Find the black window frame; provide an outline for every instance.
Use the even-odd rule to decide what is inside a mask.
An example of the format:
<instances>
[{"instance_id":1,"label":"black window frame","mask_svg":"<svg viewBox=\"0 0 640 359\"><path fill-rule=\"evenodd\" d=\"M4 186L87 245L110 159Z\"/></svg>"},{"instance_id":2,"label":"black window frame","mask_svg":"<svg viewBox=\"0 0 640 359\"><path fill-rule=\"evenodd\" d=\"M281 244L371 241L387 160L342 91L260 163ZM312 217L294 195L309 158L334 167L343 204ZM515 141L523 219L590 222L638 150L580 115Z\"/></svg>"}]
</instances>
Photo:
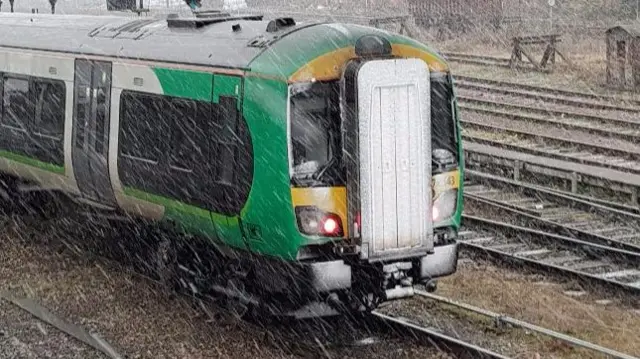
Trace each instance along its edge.
<instances>
[{"instance_id":1,"label":"black window frame","mask_svg":"<svg viewBox=\"0 0 640 359\"><path fill-rule=\"evenodd\" d=\"M247 199L253 178L253 150L247 124L238 107L239 101L238 97L221 96L218 103L130 90L123 90L120 95L118 159L118 171L121 182L125 186L151 193L223 214L238 214ZM127 127L129 121L136 121L136 115L128 107L129 101L138 101L140 95L158 103L152 106L162 115L155 117L160 121L174 118L164 131L159 131L152 125L151 137L160 138L166 136L164 140L155 140L158 144L159 156L156 161L146 158L132 155L123 145L123 132ZM175 103L189 104L193 107L190 117L194 127L192 134L198 136L193 149L199 150L199 154L190 158L192 162L180 165L174 152L184 144L184 130L176 126L181 123L175 115L175 108L167 109ZM233 183L225 183L218 180L221 166L227 162L219 151L222 146L233 146ZM235 131L222 132L228 118L225 114L233 107ZM229 109L225 112L221 107L226 103ZM243 141L247 150L240 151ZM243 161L238 160L242 154ZM238 181L239 175L243 181Z\"/></svg>"},{"instance_id":2,"label":"black window frame","mask_svg":"<svg viewBox=\"0 0 640 359\"><path fill-rule=\"evenodd\" d=\"M64 134L67 117L66 109L67 103L67 84L64 80L6 72L0 72L0 89L2 96L0 104L0 126L3 130L0 135L0 149L13 153L35 159L42 162L60 166L64 166ZM21 123L25 126L19 128L7 123L7 107L5 101L7 79L13 79L27 82L27 100L28 106L26 118ZM55 89L62 91L58 93L61 102L57 108L61 111L50 117L57 121L53 127L56 132L56 135L41 132L39 127L42 123L42 109L45 104L41 102L37 90L39 84L52 84Z\"/></svg>"},{"instance_id":3,"label":"black window frame","mask_svg":"<svg viewBox=\"0 0 640 359\"><path fill-rule=\"evenodd\" d=\"M46 79L42 78L43 79L34 79L33 84L35 103L35 107L33 133L36 136L46 138L57 141L64 142L64 130L66 118L66 82L59 80ZM63 94L61 107L62 109L62 121L57 125L61 125L59 133L53 135L45 133L41 133L38 129L42 121L38 117L39 111L41 116L43 112L42 110L43 104L39 102L37 87L40 84L62 85L62 94Z\"/></svg>"},{"instance_id":4,"label":"black window frame","mask_svg":"<svg viewBox=\"0 0 640 359\"><path fill-rule=\"evenodd\" d=\"M431 116L431 126L432 150L440 148L451 152L454 156L457 162L459 153L458 132L456 119L455 96L451 74L447 72L439 72L437 73L431 73L430 80ZM442 102L446 104L447 112L445 118L441 119L437 116L438 107L434 105L434 92L435 86L433 86L436 81L444 86L447 92L445 101ZM451 131L442 137L438 137L439 131L444 130ZM445 142L442 147L437 144Z\"/></svg>"},{"instance_id":5,"label":"black window frame","mask_svg":"<svg viewBox=\"0 0 640 359\"><path fill-rule=\"evenodd\" d=\"M9 130L23 132L25 134L29 132L29 122L32 121L35 116L35 110L30 76L17 74L5 73L0 73L2 77L2 92L1 115L0 126ZM25 127L18 127L7 124L6 116L7 118L6 94L7 80L11 79L27 82L27 100L29 104L29 108L27 111L30 117L23 123Z\"/></svg>"},{"instance_id":6,"label":"black window frame","mask_svg":"<svg viewBox=\"0 0 640 359\"><path fill-rule=\"evenodd\" d=\"M289 99L288 103L289 109L289 131L290 135L288 140L291 151L289 158L289 170L290 184L295 187L307 188L308 187L319 187L342 186L346 186L346 170L343 161L343 142L341 104L341 88L340 81L336 80L329 81L321 81L299 84L289 87ZM301 142L296 140L294 133L295 112L294 107L295 96L306 91L296 89L296 87L316 87L311 91L322 91L324 96L327 125L327 149L330 153L328 154L325 163L321 164L314 173L305 176L301 176L295 172L295 168L296 142Z\"/></svg>"}]
</instances>

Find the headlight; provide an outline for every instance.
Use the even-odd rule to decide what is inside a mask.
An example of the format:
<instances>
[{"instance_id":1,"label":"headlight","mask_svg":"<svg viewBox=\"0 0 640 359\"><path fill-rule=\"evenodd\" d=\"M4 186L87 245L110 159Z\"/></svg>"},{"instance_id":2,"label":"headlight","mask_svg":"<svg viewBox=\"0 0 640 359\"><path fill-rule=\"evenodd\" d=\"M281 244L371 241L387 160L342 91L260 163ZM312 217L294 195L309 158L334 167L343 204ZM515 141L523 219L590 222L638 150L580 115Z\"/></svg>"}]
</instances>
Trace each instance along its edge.
<instances>
[{"instance_id":1,"label":"headlight","mask_svg":"<svg viewBox=\"0 0 640 359\"><path fill-rule=\"evenodd\" d=\"M453 215L456 209L458 193L457 194L457 189L451 189L446 191L439 194L435 199L432 210L432 216L433 222L438 222L447 219Z\"/></svg>"}]
</instances>

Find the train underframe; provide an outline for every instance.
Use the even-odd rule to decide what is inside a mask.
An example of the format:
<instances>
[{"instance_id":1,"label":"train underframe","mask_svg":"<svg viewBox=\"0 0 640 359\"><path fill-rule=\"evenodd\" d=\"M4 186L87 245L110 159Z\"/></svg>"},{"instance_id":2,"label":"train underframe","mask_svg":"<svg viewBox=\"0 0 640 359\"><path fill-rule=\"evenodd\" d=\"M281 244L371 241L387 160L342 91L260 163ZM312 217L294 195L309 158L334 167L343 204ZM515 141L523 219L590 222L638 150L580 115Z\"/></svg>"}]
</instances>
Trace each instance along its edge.
<instances>
[{"instance_id":1,"label":"train underframe","mask_svg":"<svg viewBox=\"0 0 640 359\"><path fill-rule=\"evenodd\" d=\"M0 197L5 214L26 216L33 219L53 219L68 226L74 237L64 239L78 248L132 267L138 273L149 276L168 288L192 296L214 300L239 316L251 315L305 318L346 314L373 310L383 302L412 296L414 286L419 283L434 290L436 278L455 273L458 255L455 230L451 229L435 231L436 245L428 255L389 261L369 262L360 258L359 253L349 253L350 246L332 244L314 248L315 259L303 261L283 261L232 248L207 238L184 234L173 223L150 221L117 211L105 211L77 202L63 193L39 190L12 177L2 176Z\"/></svg>"},{"instance_id":2,"label":"train underframe","mask_svg":"<svg viewBox=\"0 0 640 359\"><path fill-rule=\"evenodd\" d=\"M197 297L204 297L220 301L221 305L239 317L252 316L292 317L298 319L350 314L372 311L385 302L413 296L415 285L422 284L429 290L435 290L435 279L456 272L458 254L455 232L441 232L442 241L429 255L385 262L370 262L361 260L358 255L336 255L336 247L327 247L327 257L310 261L285 261L259 255L212 242L206 238L182 235L168 227L166 223L145 224L147 236L143 241L145 250L138 258L145 258L137 263L138 270L151 275L171 289ZM135 241L124 241L137 247L128 249L126 254L129 258L141 248L139 236L137 245Z\"/></svg>"}]
</instances>

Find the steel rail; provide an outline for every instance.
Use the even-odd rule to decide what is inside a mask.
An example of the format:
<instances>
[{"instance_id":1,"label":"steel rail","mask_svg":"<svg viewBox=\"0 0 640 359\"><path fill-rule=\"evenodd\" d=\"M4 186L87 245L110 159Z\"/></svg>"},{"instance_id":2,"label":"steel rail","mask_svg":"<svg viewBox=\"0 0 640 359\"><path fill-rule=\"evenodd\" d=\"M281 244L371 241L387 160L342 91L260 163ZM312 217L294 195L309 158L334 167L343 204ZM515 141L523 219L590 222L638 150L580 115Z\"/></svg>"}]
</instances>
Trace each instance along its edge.
<instances>
[{"instance_id":1,"label":"steel rail","mask_svg":"<svg viewBox=\"0 0 640 359\"><path fill-rule=\"evenodd\" d=\"M473 231L461 231L460 247L481 254L520 264L526 264L532 267L549 272L553 272L581 280L619 290L637 298L640 293L640 280L633 282L616 281L608 278L622 278L629 276L640 275L640 253L617 249L585 241L501 222L463 214L463 225L483 228L486 232L488 227L492 235L481 234L470 239L465 236L477 234ZM586 271L592 268L613 268L597 275ZM568 256L552 257L560 252L569 252ZM540 260L532 259L538 255L549 256ZM524 237L531 239L530 243L524 242ZM488 245L492 242L498 242L498 245ZM571 263L568 265L561 265L556 263ZM507 251L514 248L513 254ZM563 251L557 251L558 246ZM595 257L599 259L590 260Z\"/></svg>"},{"instance_id":2,"label":"steel rail","mask_svg":"<svg viewBox=\"0 0 640 359\"><path fill-rule=\"evenodd\" d=\"M538 199L542 199L568 207L567 210L578 209L588 213L595 213L604 217L623 220L628 223L635 223L640 225L640 215L575 197L568 193L563 193L532 185L472 170L466 170L466 178L478 180L482 183L498 184L499 188L515 188L526 196L531 195ZM536 211L527 211L520 206L503 201L486 198L480 194L470 193L466 190L470 186L466 183L464 197L469 200L499 208L529 220L538 222L546 228L550 228L559 233L565 232L589 242L627 251L640 253L640 245L628 243L618 239L597 234L590 230L584 230L574 227L575 223L563 220L563 224L556 220L541 217ZM640 238L640 230L637 237Z\"/></svg>"},{"instance_id":3,"label":"steel rail","mask_svg":"<svg viewBox=\"0 0 640 359\"><path fill-rule=\"evenodd\" d=\"M547 94L552 94L561 95L567 97L573 97L577 99L593 100L597 100L605 102L619 102L640 105L640 100L615 96L611 95L565 90L556 88L504 81L495 80L483 78L461 75L454 75L454 79L462 81L488 84L496 86L508 87L535 92L539 92Z\"/></svg>"},{"instance_id":4,"label":"steel rail","mask_svg":"<svg viewBox=\"0 0 640 359\"><path fill-rule=\"evenodd\" d=\"M460 89L469 89L494 93L540 99L549 102L569 105L583 108L587 108L603 110L611 110L631 113L636 114L640 111L639 107L622 106L604 102L596 103L581 99L555 96L549 93L514 89L510 89L499 85L491 85L483 84L480 82L472 82L461 80L455 81L455 86Z\"/></svg>"},{"instance_id":5,"label":"steel rail","mask_svg":"<svg viewBox=\"0 0 640 359\"><path fill-rule=\"evenodd\" d=\"M485 205L490 206L506 211L511 214L539 224L545 230L552 230L558 233L568 233L572 235L576 238L592 243L636 253L640 254L640 247L635 245L622 242L577 229L571 227L554 221L544 219L496 201L487 200L479 196L465 193L465 200L469 202L474 202Z\"/></svg>"},{"instance_id":6,"label":"steel rail","mask_svg":"<svg viewBox=\"0 0 640 359\"><path fill-rule=\"evenodd\" d=\"M610 206L611 202L602 201L596 198L577 195L572 193L540 186L510 179L470 169L465 171L469 178L484 178L495 182L499 182L533 191L539 195L548 195L557 200L561 199L577 205L588 207L589 210L596 210L602 212L610 213L619 216L625 217L630 220L636 220L640 221L640 214L636 207L626 207L620 208Z\"/></svg>"},{"instance_id":7,"label":"steel rail","mask_svg":"<svg viewBox=\"0 0 640 359\"><path fill-rule=\"evenodd\" d=\"M533 324L501 314L467 304L420 290L416 290L415 293L420 296L463 309L494 319L497 324L508 324L533 331L563 341L572 345L584 348L620 359L637 359L639 358L623 353L586 341L561 333Z\"/></svg>"},{"instance_id":8,"label":"steel rail","mask_svg":"<svg viewBox=\"0 0 640 359\"><path fill-rule=\"evenodd\" d=\"M76 325L64 321L50 312L48 310L32 300L27 298L20 298L7 291L0 291L0 298L29 313L40 320L56 328L62 332L95 349L105 354L113 359L123 359L123 357L112 347L98 335L91 333Z\"/></svg>"},{"instance_id":9,"label":"steel rail","mask_svg":"<svg viewBox=\"0 0 640 359\"><path fill-rule=\"evenodd\" d=\"M463 103L459 103L458 106L461 110L482 114L507 118L513 120L523 121L529 123L537 123L547 125L555 125L569 129L581 130L587 132L636 142L640 139L640 135L632 132L619 132L613 131L605 126L598 126L575 123L570 121L565 121L543 116L530 114L516 113L478 106L471 106Z\"/></svg>"},{"instance_id":10,"label":"steel rail","mask_svg":"<svg viewBox=\"0 0 640 359\"><path fill-rule=\"evenodd\" d=\"M626 161L622 164L628 163L633 164L637 163L638 167L626 166L609 161L616 158L598 158L599 154L589 153L589 157L578 156L578 154L585 155L585 153L574 153L553 151L553 149L547 150L543 147L534 148L514 143L501 142L497 140L485 138L470 134L461 134L463 141L471 142L490 146L503 148L514 151L540 156L546 157L593 166L596 166L613 169L623 172L627 172L631 173L640 174L640 162L630 161ZM557 139L559 142L563 139Z\"/></svg>"},{"instance_id":11,"label":"steel rail","mask_svg":"<svg viewBox=\"0 0 640 359\"><path fill-rule=\"evenodd\" d=\"M445 60L452 62L458 62L465 63L482 65L487 66L495 66L509 68L511 67L509 58L499 58L487 56L472 55L459 53L445 52L441 53L445 58ZM530 69L535 69L532 65Z\"/></svg>"},{"instance_id":12,"label":"steel rail","mask_svg":"<svg viewBox=\"0 0 640 359\"><path fill-rule=\"evenodd\" d=\"M571 161L567 161L547 156L543 156L511 150L506 146L495 146L478 142L468 141L463 148L465 155L465 163L468 169L477 169L485 167L503 169L513 172L513 179L519 179L523 171L529 173L552 177L556 180L569 181L574 197L588 200L633 213L640 213L640 207L638 207L638 192L640 188L640 174L628 171L622 171L612 168L597 166ZM597 199L578 193L580 184L613 192ZM565 189L555 189L548 186L544 187L565 194ZM628 197L631 201L624 204L622 197ZM615 197L615 203L611 197Z\"/></svg>"},{"instance_id":13,"label":"steel rail","mask_svg":"<svg viewBox=\"0 0 640 359\"><path fill-rule=\"evenodd\" d=\"M497 61L505 63L509 63L510 59L509 58L484 55L471 54L446 51L448 52L443 52L442 55L446 57L456 57L474 59L492 61Z\"/></svg>"},{"instance_id":14,"label":"steel rail","mask_svg":"<svg viewBox=\"0 0 640 359\"><path fill-rule=\"evenodd\" d=\"M635 214L640 214L640 207L618 202L607 200L600 198L593 197L581 194L568 192L559 189L548 187L544 187L533 185L533 186L541 188L545 188L550 191L558 193L558 194L570 196L604 206L616 209L618 210Z\"/></svg>"},{"instance_id":15,"label":"steel rail","mask_svg":"<svg viewBox=\"0 0 640 359\"><path fill-rule=\"evenodd\" d=\"M587 140L563 138L559 138L559 136L554 136L537 132L511 128L482 122L483 121L471 120L461 117L460 122L469 126L485 130L490 130L493 132L501 132L513 135L524 136L532 138L537 138L549 141L560 143L564 145L574 146L592 150L593 152L614 154L619 157L623 157L627 159L635 159L640 158L640 151L629 150L613 148L609 146L601 144L595 144Z\"/></svg>"},{"instance_id":16,"label":"steel rail","mask_svg":"<svg viewBox=\"0 0 640 359\"><path fill-rule=\"evenodd\" d=\"M503 108L513 111L523 111L529 113L533 113L541 115L577 118L592 121L599 122L603 124L614 124L626 127L625 131L632 130L636 130L640 124L640 121L615 117L610 115L597 115L588 113L562 109L555 109L551 108L519 104L493 100L465 95L457 95L457 99L461 102L479 105L487 105L493 107ZM640 112L640 108L637 110Z\"/></svg>"},{"instance_id":17,"label":"steel rail","mask_svg":"<svg viewBox=\"0 0 640 359\"><path fill-rule=\"evenodd\" d=\"M474 359L478 358L491 359L508 359L509 357L493 352L489 350L453 337L441 333L436 330L428 328L412 323L407 318L394 317L372 310L371 315L385 324L401 330L410 330L414 336L418 338L423 337L442 351L452 354L459 358L465 358Z\"/></svg>"}]
</instances>

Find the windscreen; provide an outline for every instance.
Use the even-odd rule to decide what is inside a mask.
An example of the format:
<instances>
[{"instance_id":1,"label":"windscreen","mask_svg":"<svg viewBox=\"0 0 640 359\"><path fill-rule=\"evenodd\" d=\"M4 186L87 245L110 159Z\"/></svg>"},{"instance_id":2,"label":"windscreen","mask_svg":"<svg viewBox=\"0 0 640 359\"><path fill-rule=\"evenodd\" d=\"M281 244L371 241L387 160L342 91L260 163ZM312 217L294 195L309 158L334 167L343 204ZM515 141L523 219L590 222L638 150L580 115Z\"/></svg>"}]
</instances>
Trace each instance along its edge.
<instances>
[{"instance_id":1,"label":"windscreen","mask_svg":"<svg viewBox=\"0 0 640 359\"><path fill-rule=\"evenodd\" d=\"M438 149L443 149L448 151L455 156L457 154L456 145L456 140L455 123L453 111L453 96L452 85L447 74L443 73L433 72L431 75L431 110L432 132L432 148L434 151Z\"/></svg>"},{"instance_id":2,"label":"windscreen","mask_svg":"<svg viewBox=\"0 0 640 359\"><path fill-rule=\"evenodd\" d=\"M292 161L291 166L292 184L300 186L333 186L342 184L341 166L340 122L339 103L339 87L337 82L328 82L297 85L291 88L291 126L290 130L291 140L291 153Z\"/></svg>"}]
</instances>

